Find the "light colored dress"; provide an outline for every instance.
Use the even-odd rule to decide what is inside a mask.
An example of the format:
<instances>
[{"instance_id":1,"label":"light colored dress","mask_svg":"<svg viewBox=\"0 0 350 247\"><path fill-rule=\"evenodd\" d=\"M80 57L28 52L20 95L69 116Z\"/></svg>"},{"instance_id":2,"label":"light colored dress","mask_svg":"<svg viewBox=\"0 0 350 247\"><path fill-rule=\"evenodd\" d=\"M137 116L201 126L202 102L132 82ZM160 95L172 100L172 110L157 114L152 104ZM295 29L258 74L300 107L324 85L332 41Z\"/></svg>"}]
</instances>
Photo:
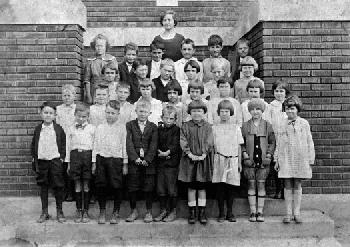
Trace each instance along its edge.
<instances>
[{"instance_id":1,"label":"light colored dress","mask_svg":"<svg viewBox=\"0 0 350 247\"><path fill-rule=\"evenodd\" d=\"M240 150L239 144L240 145L244 143L240 127L235 124L218 124L213 126L214 146L215 151L213 169L213 176L212 183L218 183L223 182L231 185L240 186L240 173L238 169Z\"/></svg>"},{"instance_id":2,"label":"light colored dress","mask_svg":"<svg viewBox=\"0 0 350 247\"><path fill-rule=\"evenodd\" d=\"M266 114L268 114L268 118L271 120L272 127L275 134L276 138L278 138L278 135L281 131L281 126L287 118L287 116L285 112L282 112L282 102L281 102L277 100L273 100L269 105L269 108L267 112L266 110Z\"/></svg>"},{"instance_id":3,"label":"light colored dress","mask_svg":"<svg viewBox=\"0 0 350 247\"><path fill-rule=\"evenodd\" d=\"M286 119L281 126L282 131L277 139L277 144L275 154L275 159L278 163L280 167L280 170L278 174L278 178L299 178L310 179L312 176L312 170L309 164L314 164L315 154L314 145L308 121L302 118L298 117L295 121L291 121Z\"/></svg>"},{"instance_id":4,"label":"light colored dress","mask_svg":"<svg viewBox=\"0 0 350 247\"><path fill-rule=\"evenodd\" d=\"M242 117L242 111L240 103L235 99L231 97L227 97L223 98L215 98L210 100L208 106L208 122L211 124L217 124L220 122L220 118L217 111L219 103L224 100L229 100L232 104L234 108L234 115L230 117L230 122L236 124L240 127L242 127L242 122L243 124Z\"/></svg>"}]
</instances>

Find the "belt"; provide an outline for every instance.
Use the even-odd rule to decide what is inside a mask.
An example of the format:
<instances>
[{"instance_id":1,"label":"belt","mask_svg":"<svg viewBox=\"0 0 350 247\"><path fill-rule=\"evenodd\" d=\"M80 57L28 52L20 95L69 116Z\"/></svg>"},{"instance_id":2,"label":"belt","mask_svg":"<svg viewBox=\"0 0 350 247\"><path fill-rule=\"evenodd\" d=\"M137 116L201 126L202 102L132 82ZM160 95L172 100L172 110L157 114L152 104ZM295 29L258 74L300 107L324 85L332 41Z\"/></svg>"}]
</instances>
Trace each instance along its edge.
<instances>
[{"instance_id":1,"label":"belt","mask_svg":"<svg viewBox=\"0 0 350 247\"><path fill-rule=\"evenodd\" d=\"M71 151L84 152L90 152L93 150L87 150L79 149L75 149Z\"/></svg>"},{"instance_id":2,"label":"belt","mask_svg":"<svg viewBox=\"0 0 350 247\"><path fill-rule=\"evenodd\" d=\"M239 155L235 156L228 156L224 155L219 152L216 152L217 154L222 156L226 158L237 158L238 156Z\"/></svg>"}]
</instances>

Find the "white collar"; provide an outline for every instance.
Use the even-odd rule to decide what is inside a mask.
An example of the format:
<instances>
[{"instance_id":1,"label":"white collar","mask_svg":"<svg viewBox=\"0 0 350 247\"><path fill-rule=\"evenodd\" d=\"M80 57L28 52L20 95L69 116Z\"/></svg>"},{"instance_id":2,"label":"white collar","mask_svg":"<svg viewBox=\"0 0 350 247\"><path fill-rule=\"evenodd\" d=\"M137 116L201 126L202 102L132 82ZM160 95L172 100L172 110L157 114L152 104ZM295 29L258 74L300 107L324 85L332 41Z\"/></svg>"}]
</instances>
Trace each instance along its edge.
<instances>
[{"instance_id":1,"label":"white collar","mask_svg":"<svg viewBox=\"0 0 350 247\"><path fill-rule=\"evenodd\" d=\"M47 125L46 126L43 122L42 125L42 129L53 129L53 121L51 124Z\"/></svg>"}]
</instances>

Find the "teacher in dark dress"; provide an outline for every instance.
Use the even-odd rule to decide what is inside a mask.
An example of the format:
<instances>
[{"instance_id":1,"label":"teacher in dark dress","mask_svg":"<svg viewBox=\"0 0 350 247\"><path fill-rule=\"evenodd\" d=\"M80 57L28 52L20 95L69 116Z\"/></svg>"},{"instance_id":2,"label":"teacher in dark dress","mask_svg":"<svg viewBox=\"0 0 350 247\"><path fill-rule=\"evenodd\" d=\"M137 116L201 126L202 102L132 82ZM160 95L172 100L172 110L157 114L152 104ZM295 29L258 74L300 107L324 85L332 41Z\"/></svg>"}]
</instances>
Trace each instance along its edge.
<instances>
[{"instance_id":1,"label":"teacher in dark dress","mask_svg":"<svg viewBox=\"0 0 350 247\"><path fill-rule=\"evenodd\" d=\"M180 34L176 33L175 28L177 24L176 14L175 12L171 10L167 10L164 15L163 14L160 18L160 22L164 29L164 32L154 38L153 42L158 43L163 43L165 47L165 51L163 56L163 60L165 58L169 58L173 60L174 62L182 58L181 47L181 42L184 40L184 36Z\"/></svg>"}]
</instances>

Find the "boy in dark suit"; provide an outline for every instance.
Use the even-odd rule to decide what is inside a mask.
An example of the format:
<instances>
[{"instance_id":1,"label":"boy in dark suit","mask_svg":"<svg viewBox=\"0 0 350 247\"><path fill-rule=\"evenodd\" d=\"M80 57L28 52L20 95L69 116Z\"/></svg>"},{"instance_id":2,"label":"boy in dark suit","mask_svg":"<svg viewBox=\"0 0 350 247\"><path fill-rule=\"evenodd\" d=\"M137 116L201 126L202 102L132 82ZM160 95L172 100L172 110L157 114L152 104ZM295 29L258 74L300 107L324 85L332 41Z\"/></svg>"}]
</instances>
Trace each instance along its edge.
<instances>
[{"instance_id":1,"label":"boy in dark suit","mask_svg":"<svg viewBox=\"0 0 350 247\"><path fill-rule=\"evenodd\" d=\"M162 121L159 125L158 130L158 146L157 169L157 192L159 196L161 213L153 220L157 222L161 221L166 222L170 222L176 220L177 186L178 169L180 158L180 128L175 125L177 117L177 109L173 106L167 106L163 109L162 116Z\"/></svg>"},{"instance_id":2,"label":"boy in dark suit","mask_svg":"<svg viewBox=\"0 0 350 247\"><path fill-rule=\"evenodd\" d=\"M138 46L135 44L130 42L125 45L124 50L124 61L118 65L118 68L120 77L120 81L126 82L130 84L130 80L131 81L134 74L134 71L133 66L134 62L137 58L138 54Z\"/></svg>"},{"instance_id":3,"label":"boy in dark suit","mask_svg":"<svg viewBox=\"0 0 350 247\"><path fill-rule=\"evenodd\" d=\"M61 223L65 222L66 220L62 210L64 182L64 174L63 161L66 155L66 138L65 133L62 127L54 122L56 114L56 107L50 102L44 102L41 106L41 118L44 121L35 128L31 146L31 152L33 160L33 169L37 176L37 183L41 188L40 195L42 207L42 212L37 222L42 223L50 218L48 211L48 188L53 187L56 201L57 216L57 220Z\"/></svg>"},{"instance_id":4,"label":"boy in dark suit","mask_svg":"<svg viewBox=\"0 0 350 247\"><path fill-rule=\"evenodd\" d=\"M148 120L148 116L150 115L151 105L149 101L145 100L139 100L136 105L136 111L137 119L131 121L126 124L127 134L127 142L126 146L128 158L128 189L131 209L131 213L126 220L128 222L133 222L138 217L138 213L136 209L137 192L141 190L144 194L147 212L144 218L144 222L149 223L153 221L153 218L151 213L152 207L152 194L155 184L155 176L156 172L155 165L153 161L157 151L157 141L158 143L157 126L149 121Z\"/></svg>"},{"instance_id":5,"label":"boy in dark suit","mask_svg":"<svg viewBox=\"0 0 350 247\"><path fill-rule=\"evenodd\" d=\"M174 61L168 58L166 58L160 62L160 76L152 80L155 87L154 94L154 98L163 102L167 102L169 101L167 93L168 93L167 87L171 84L178 83L177 80L173 79L174 77Z\"/></svg>"},{"instance_id":6,"label":"boy in dark suit","mask_svg":"<svg viewBox=\"0 0 350 247\"><path fill-rule=\"evenodd\" d=\"M149 79L152 80L157 77L160 76L160 67L165 48L163 43L157 42L152 42L150 46L151 57L152 59L148 61L147 60L148 71L147 78L151 78Z\"/></svg>"}]
</instances>

